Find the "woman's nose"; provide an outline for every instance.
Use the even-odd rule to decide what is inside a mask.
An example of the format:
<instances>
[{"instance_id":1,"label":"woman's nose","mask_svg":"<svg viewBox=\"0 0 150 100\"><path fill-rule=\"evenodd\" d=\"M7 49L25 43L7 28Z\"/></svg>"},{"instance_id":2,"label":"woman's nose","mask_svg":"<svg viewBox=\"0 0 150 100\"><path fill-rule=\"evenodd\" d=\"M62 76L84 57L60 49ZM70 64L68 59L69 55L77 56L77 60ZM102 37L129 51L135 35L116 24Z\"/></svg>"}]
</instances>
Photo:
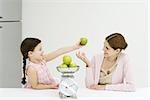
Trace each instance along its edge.
<instances>
[{"instance_id":1,"label":"woman's nose","mask_svg":"<svg viewBox=\"0 0 150 100\"><path fill-rule=\"evenodd\" d=\"M103 51L105 51L105 48L103 46Z\"/></svg>"}]
</instances>

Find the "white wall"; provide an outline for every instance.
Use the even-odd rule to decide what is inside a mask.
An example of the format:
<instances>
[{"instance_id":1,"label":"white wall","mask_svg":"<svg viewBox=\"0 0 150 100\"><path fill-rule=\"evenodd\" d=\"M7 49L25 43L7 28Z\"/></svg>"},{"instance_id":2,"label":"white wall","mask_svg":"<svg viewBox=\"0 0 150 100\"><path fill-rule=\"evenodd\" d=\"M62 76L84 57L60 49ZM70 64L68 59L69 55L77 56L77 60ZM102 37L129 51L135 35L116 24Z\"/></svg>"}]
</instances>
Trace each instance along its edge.
<instances>
[{"instance_id":1,"label":"white wall","mask_svg":"<svg viewBox=\"0 0 150 100\"><path fill-rule=\"evenodd\" d=\"M36 37L40 38L43 42L45 52L51 51L63 46L71 45L77 41L83 36L89 38L89 42L87 46L82 48L81 51L85 51L88 55L89 58L91 58L93 54L100 52L102 48L103 44L104 38L111 33L116 32L123 33L127 40L129 45L125 52L128 53L133 64L135 69L135 75L138 88L139 87L144 87L148 86L148 15L147 0L23 0L23 39L29 36ZM80 86L84 86L85 68L84 64L75 56L76 51L67 54L72 56L75 63L79 64L81 66L79 71L75 75L76 79ZM57 77L60 77L60 73L56 71L56 66L60 64L62 59L62 55L56 59L48 63L49 68L52 74Z\"/></svg>"},{"instance_id":2,"label":"white wall","mask_svg":"<svg viewBox=\"0 0 150 100\"><path fill-rule=\"evenodd\" d=\"M150 34L150 27L149 29L150 23L150 1L148 1L147 5L148 3L148 59L149 61L150 57L150 41L149 36L150 38L149 32ZM148 61L148 76L149 76L148 79L148 85L150 88L150 77L149 79L150 75L150 66L149 68L150 62Z\"/></svg>"}]
</instances>

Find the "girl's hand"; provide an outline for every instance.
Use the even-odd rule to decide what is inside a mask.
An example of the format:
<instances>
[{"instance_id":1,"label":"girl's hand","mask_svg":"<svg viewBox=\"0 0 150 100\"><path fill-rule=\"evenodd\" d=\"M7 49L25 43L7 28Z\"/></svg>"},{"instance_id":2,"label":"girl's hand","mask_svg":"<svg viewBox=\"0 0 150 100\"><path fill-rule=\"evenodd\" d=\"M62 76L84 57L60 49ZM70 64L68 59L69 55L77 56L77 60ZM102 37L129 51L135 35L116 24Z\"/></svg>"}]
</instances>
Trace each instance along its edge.
<instances>
[{"instance_id":1,"label":"girl's hand","mask_svg":"<svg viewBox=\"0 0 150 100\"><path fill-rule=\"evenodd\" d=\"M58 89L59 88L59 84L53 83L55 84L51 84L51 89Z\"/></svg>"},{"instance_id":2,"label":"girl's hand","mask_svg":"<svg viewBox=\"0 0 150 100\"><path fill-rule=\"evenodd\" d=\"M90 64L90 63L84 52L80 52L80 51L76 53L76 56L80 59L85 63L87 63L85 64L89 66Z\"/></svg>"},{"instance_id":3,"label":"girl's hand","mask_svg":"<svg viewBox=\"0 0 150 100\"><path fill-rule=\"evenodd\" d=\"M96 84L92 85L91 84L90 89L99 90L105 90L106 85L94 85Z\"/></svg>"},{"instance_id":4,"label":"girl's hand","mask_svg":"<svg viewBox=\"0 0 150 100\"><path fill-rule=\"evenodd\" d=\"M75 49L79 49L84 46L80 45L80 41L78 41L74 46Z\"/></svg>"}]
</instances>

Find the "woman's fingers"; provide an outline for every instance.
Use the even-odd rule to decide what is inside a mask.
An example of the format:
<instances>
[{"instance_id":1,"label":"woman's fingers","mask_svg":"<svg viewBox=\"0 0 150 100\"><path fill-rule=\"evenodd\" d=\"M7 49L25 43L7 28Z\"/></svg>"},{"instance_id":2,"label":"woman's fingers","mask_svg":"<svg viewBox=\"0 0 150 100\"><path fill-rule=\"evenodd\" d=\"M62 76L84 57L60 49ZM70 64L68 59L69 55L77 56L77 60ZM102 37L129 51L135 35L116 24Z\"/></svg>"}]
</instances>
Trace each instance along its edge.
<instances>
[{"instance_id":1,"label":"woman's fingers","mask_svg":"<svg viewBox=\"0 0 150 100\"><path fill-rule=\"evenodd\" d=\"M83 51L81 55L85 57L85 53Z\"/></svg>"},{"instance_id":2,"label":"woman's fingers","mask_svg":"<svg viewBox=\"0 0 150 100\"><path fill-rule=\"evenodd\" d=\"M76 53L77 57L81 59L82 57L80 52L78 52Z\"/></svg>"}]
</instances>

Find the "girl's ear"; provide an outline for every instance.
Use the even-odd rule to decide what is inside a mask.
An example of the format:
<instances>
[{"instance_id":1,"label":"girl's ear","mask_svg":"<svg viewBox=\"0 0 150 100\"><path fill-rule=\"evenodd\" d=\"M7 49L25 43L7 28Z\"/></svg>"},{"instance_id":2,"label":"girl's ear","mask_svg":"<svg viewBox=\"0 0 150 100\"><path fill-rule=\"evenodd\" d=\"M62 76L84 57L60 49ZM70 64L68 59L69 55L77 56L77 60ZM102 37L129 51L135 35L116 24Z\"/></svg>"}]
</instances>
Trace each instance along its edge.
<instances>
[{"instance_id":1,"label":"girl's ear","mask_svg":"<svg viewBox=\"0 0 150 100\"><path fill-rule=\"evenodd\" d=\"M28 56L31 56L32 55L32 51L29 51L28 54Z\"/></svg>"}]
</instances>

